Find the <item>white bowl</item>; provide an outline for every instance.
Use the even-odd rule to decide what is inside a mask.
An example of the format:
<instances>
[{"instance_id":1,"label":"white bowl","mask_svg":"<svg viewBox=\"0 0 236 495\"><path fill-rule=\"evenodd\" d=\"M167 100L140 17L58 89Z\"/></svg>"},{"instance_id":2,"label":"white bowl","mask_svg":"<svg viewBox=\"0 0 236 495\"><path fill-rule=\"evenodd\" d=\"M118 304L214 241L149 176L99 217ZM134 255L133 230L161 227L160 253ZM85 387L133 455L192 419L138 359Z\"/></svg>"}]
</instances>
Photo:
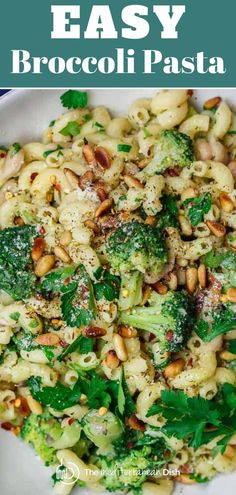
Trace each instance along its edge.
<instances>
[{"instance_id":1,"label":"white bowl","mask_svg":"<svg viewBox=\"0 0 236 495\"><path fill-rule=\"evenodd\" d=\"M23 143L40 139L41 133L48 123L63 111L59 98L64 90L16 90L3 96L0 100L0 144L6 144L14 142L19 142ZM52 495L51 474L50 469L44 467L31 448L25 445L18 439L11 434L0 429L0 495ZM89 102L92 106L105 105L115 114L126 114L127 106L134 100L141 97L151 97L156 90L146 89L97 89L89 91ZM211 483L193 486L177 485L174 495L220 495L224 492L228 495L235 495L236 477L236 472L231 474L217 476ZM232 106L236 106L236 89L202 89L194 91L194 98L196 97L197 104L201 104L207 99L214 96L223 96ZM92 492L85 489L78 488L73 491L73 495L92 495Z\"/></svg>"}]
</instances>

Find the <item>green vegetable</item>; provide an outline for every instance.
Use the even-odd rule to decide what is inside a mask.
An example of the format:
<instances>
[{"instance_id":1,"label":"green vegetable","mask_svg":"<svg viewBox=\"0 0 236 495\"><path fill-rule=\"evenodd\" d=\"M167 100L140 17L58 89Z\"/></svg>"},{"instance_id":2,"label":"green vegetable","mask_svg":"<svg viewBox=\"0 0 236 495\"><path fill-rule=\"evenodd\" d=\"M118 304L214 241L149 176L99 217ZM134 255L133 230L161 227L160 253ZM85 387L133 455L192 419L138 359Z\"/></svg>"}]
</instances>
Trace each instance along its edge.
<instances>
[{"instance_id":1,"label":"green vegetable","mask_svg":"<svg viewBox=\"0 0 236 495\"><path fill-rule=\"evenodd\" d=\"M117 151L119 152L123 152L127 153L131 150L132 146L131 145L123 144L118 144L117 147Z\"/></svg>"},{"instance_id":2,"label":"green vegetable","mask_svg":"<svg viewBox=\"0 0 236 495\"><path fill-rule=\"evenodd\" d=\"M135 404L129 391L128 386L125 379L124 369L122 366L121 374L118 391L118 409L121 415L124 415L125 417L129 417L133 415L135 411Z\"/></svg>"},{"instance_id":3,"label":"green vegetable","mask_svg":"<svg viewBox=\"0 0 236 495\"><path fill-rule=\"evenodd\" d=\"M23 350L24 351L29 352L33 350L39 349L43 351L48 360L51 361L54 359L54 350L55 348L51 346L40 345L35 342L35 335L34 335L27 333L18 333L17 335L13 337L13 341L16 346L16 349L19 351ZM12 319L12 314L11 317Z\"/></svg>"},{"instance_id":4,"label":"green vegetable","mask_svg":"<svg viewBox=\"0 0 236 495\"><path fill-rule=\"evenodd\" d=\"M204 214L208 213L211 207L212 203L212 199L210 193L205 193L200 196L196 198L190 198L186 199L183 203L187 210L187 214L190 221L193 226L197 226L202 220L203 222Z\"/></svg>"},{"instance_id":5,"label":"green vegetable","mask_svg":"<svg viewBox=\"0 0 236 495\"><path fill-rule=\"evenodd\" d=\"M85 434L87 438L95 444L99 448L100 452L108 451L112 449L112 442L118 438L122 433L123 429L122 425L120 421L113 413L109 411L101 417L96 409L92 409L83 417L82 422L82 427Z\"/></svg>"},{"instance_id":6,"label":"green vegetable","mask_svg":"<svg viewBox=\"0 0 236 495\"><path fill-rule=\"evenodd\" d=\"M160 430L169 437L175 436L179 439L183 439L187 440L190 446L196 449L220 435L225 435L218 443L223 453L230 438L235 434L236 420L236 387L229 384L223 384L222 391L220 398L209 400L198 397L189 397L181 391L165 390L161 392L161 400L150 408L148 414L149 417L153 415L161 413L166 420L166 423ZM204 431L209 424L215 427L214 430L208 432Z\"/></svg>"},{"instance_id":7,"label":"green vegetable","mask_svg":"<svg viewBox=\"0 0 236 495\"><path fill-rule=\"evenodd\" d=\"M179 214L177 203L177 196L163 196L161 199L162 206L163 206L162 210L158 213L157 218L157 228L161 230L162 230L168 227L173 227L178 228L179 224L178 218Z\"/></svg>"},{"instance_id":8,"label":"green vegetable","mask_svg":"<svg viewBox=\"0 0 236 495\"><path fill-rule=\"evenodd\" d=\"M54 120L50 121L50 122L48 126L49 128L53 127L56 121L57 120Z\"/></svg>"},{"instance_id":9,"label":"green vegetable","mask_svg":"<svg viewBox=\"0 0 236 495\"><path fill-rule=\"evenodd\" d=\"M80 381L83 393L87 395L89 407L93 409L97 409L103 406L109 408L112 401L112 396L110 388L109 389L110 385L109 381L102 378L96 375L92 375L91 380L85 379L81 379Z\"/></svg>"},{"instance_id":10,"label":"green vegetable","mask_svg":"<svg viewBox=\"0 0 236 495\"><path fill-rule=\"evenodd\" d=\"M32 266L31 251L34 239L38 234L37 227L29 225L18 227L11 227L0 231L0 288L6 292L15 300L20 300L28 298L32 293L36 279L35 275L32 270Z\"/></svg>"},{"instance_id":11,"label":"green vegetable","mask_svg":"<svg viewBox=\"0 0 236 495\"><path fill-rule=\"evenodd\" d=\"M116 231L111 234L108 240L106 248L108 259L114 271L124 273L135 270L151 273L154 275L161 272L167 260L167 250L165 240L160 231L146 224L140 223L137 221L123 223Z\"/></svg>"},{"instance_id":12,"label":"green vegetable","mask_svg":"<svg viewBox=\"0 0 236 495\"><path fill-rule=\"evenodd\" d=\"M194 149L192 141L190 137L176 130L166 130L161 132L156 141L154 148L154 156L151 161L139 175L140 179L145 179L156 174L161 174L167 170L168 168L177 166L182 168L190 166L194 159Z\"/></svg>"},{"instance_id":13,"label":"green vegetable","mask_svg":"<svg viewBox=\"0 0 236 495\"><path fill-rule=\"evenodd\" d=\"M138 305L141 303L143 295L142 292L143 279L143 275L138 271L134 271L127 274L122 274L121 282L121 286L118 304L120 310L123 311Z\"/></svg>"},{"instance_id":14,"label":"green vegetable","mask_svg":"<svg viewBox=\"0 0 236 495\"><path fill-rule=\"evenodd\" d=\"M190 335L192 329L193 319L193 311L192 302L189 296L184 292L173 292L169 291L166 295L160 295L153 292L149 300L149 306L136 307L132 310L124 311L120 313L120 323L140 329L148 331L156 335L158 339L162 352L167 351L175 352L182 349Z\"/></svg>"},{"instance_id":15,"label":"green vegetable","mask_svg":"<svg viewBox=\"0 0 236 495\"><path fill-rule=\"evenodd\" d=\"M88 96L86 92L82 92L77 90L67 90L60 98L61 102L63 106L69 109L74 108L74 109L79 108L85 108L88 102Z\"/></svg>"},{"instance_id":16,"label":"green vegetable","mask_svg":"<svg viewBox=\"0 0 236 495\"><path fill-rule=\"evenodd\" d=\"M49 406L56 410L60 411L73 406L78 403L81 395L80 387L78 382L71 388L65 386L58 381L55 387L45 386L47 387L42 387L40 377L30 377L27 382L32 395L34 399L35 399L45 406Z\"/></svg>"},{"instance_id":17,"label":"green vegetable","mask_svg":"<svg viewBox=\"0 0 236 495\"><path fill-rule=\"evenodd\" d=\"M235 354L236 354L236 340L231 340L227 342L227 349L230 353Z\"/></svg>"},{"instance_id":18,"label":"green vegetable","mask_svg":"<svg viewBox=\"0 0 236 495\"><path fill-rule=\"evenodd\" d=\"M9 149L10 155L12 157L18 153L21 149L21 147L19 143L15 143L11 145Z\"/></svg>"},{"instance_id":19,"label":"green vegetable","mask_svg":"<svg viewBox=\"0 0 236 495\"><path fill-rule=\"evenodd\" d=\"M24 423L21 429L21 436L24 441L28 443L32 444L36 452L41 458L47 466L51 465L57 462L56 449L52 445L52 440L57 440L60 436L62 432L60 424L58 420L57 420L47 412L40 415L36 415L32 414L24 419Z\"/></svg>"},{"instance_id":20,"label":"green vegetable","mask_svg":"<svg viewBox=\"0 0 236 495\"><path fill-rule=\"evenodd\" d=\"M57 145L56 149L52 150L48 150L43 153L43 157L46 158L52 153L56 152L54 151L59 151L63 149L60 145Z\"/></svg>"},{"instance_id":21,"label":"green vegetable","mask_svg":"<svg viewBox=\"0 0 236 495\"><path fill-rule=\"evenodd\" d=\"M94 339L86 338L81 335L76 338L74 342L73 342L61 353L57 359L59 360L57 361L62 361L65 357L73 352L75 352L79 347L79 353L82 354L86 354L93 351Z\"/></svg>"},{"instance_id":22,"label":"green vegetable","mask_svg":"<svg viewBox=\"0 0 236 495\"><path fill-rule=\"evenodd\" d=\"M64 136L75 136L79 134L81 129L80 125L75 121L70 121L62 130L61 128L60 134L62 134Z\"/></svg>"},{"instance_id":23,"label":"green vegetable","mask_svg":"<svg viewBox=\"0 0 236 495\"><path fill-rule=\"evenodd\" d=\"M229 135L235 135L236 134L236 130L231 130L226 133Z\"/></svg>"},{"instance_id":24,"label":"green vegetable","mask_svg":"<svg viewBox=\"0 0 236 495\"><path fill-rule=\"evenodd\" d=\"M98 301L104 297L106 300L111 301L119 297L120 283L120 278L112 274L107 270L101 267L99 267L94 274L94 276L98 282L93 283L93 286L95 298Z\"/></svg>"},{"instance_id":25,"label":"green vegetable","mask_svg":"<svg viewBox=\"0 0 236 495\"><path fill-rule=\"evenodd\" d=\"M205 342L209 342L218 336L230 331L234 330L236 327L236 314L228 307L221 305L208 311L207 313L202 319L201 316L194 329L198 336Z\"/></svg>"}]
</instances>

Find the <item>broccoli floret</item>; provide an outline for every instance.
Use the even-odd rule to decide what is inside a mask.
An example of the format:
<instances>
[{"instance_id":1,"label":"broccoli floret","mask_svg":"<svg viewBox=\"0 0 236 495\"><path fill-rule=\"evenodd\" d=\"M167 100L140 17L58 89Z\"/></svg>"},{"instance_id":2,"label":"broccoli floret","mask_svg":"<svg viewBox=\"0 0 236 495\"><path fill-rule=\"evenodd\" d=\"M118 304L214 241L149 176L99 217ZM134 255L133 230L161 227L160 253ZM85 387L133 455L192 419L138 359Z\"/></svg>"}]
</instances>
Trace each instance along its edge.
<instances>
[{"instance_id":1,"label":"broccoli floret","mask_svg":"<svg viewBox=\"0 0 236 495\"><path fill-rule=\"evenodd\" d=\"M137 307L130 311L124 311L120 313L120 323L135 327L139 329L145 330L157 335L162 352L168 351L173 352L179 351L187 341L191 330L191 326L193 322L193 310L191 300L186 292L175 292L169 291L166 295L160 295L153 292L149 300L149 306Z\"/></svg>"},{"instance_id":2,"label":"broccoli floret","mask_svg":"<svg viewBox=\"0 0 236 495\"><path fill-rule=\"evenodd\" d=\"M125 457L101 458L100 463L101 470L104 475L100 482L109 492L121 491L126 492L136 488L141 487L147 476L147 471L150 465L148 458L151 451L151 447L146 446L139 450L133 450Z\"/></svg>"},{"instance_id":3,"label":"broccoli floret","mask_svg":"<svg viewBox=\"0 0 236 495\"><path fill-rule=\"evenodd\" d=\"M150 273L157 275L161 272L167 260L167 250L165 240L160 231L146 224L140 223L137 221L123 223L109 238L107 246L106 245L107 256L113 270L120 273L126 273L135 270L137 270L143 273Z\"/></svg>"},{"instance_id":4,"label":"broccoli floret","mask_svg":"<svg viewBox=\"0 0 236 495\"><path fill-rule=\"evenodd\" d=\"M28 443L32 444L36 452L41 458L47 466L51 465L56 462L56 449L52 445L53 441L58 440L60 437L62 432L60 424L56 419L47 412L41 415L37 415L31 414L24 420L24 423L21 429L21 436L24 441Z\"/></svg>"},{"instance_id":5,"label":"broccoli floret","mask_svg":"<svg viewBox=\"0 0 236 495\"><path fill-rule=\"evenodd\" d=\"M121 311L131 308L140 304L142 300L142 292L143 276L139 271L134 271L127 274L122 274L121 281L121 286L118 304Z\"/></svg>"},{"instance_id":6,"label":"broccoli floret","mask_svg":"<svg viewBox=\"0 0 236 495\"><path fill-rule=\"evenodd\" d=\"M166 130L161 132L154 147L154 156L150 163L145 168L142 172L139 173L139 178L142 180L147 178L156 174L161 174L170 167L189 167L194 160L194 149L192 141L188 135L181 133L176 130Z\"/></svg>"}]
</instances>

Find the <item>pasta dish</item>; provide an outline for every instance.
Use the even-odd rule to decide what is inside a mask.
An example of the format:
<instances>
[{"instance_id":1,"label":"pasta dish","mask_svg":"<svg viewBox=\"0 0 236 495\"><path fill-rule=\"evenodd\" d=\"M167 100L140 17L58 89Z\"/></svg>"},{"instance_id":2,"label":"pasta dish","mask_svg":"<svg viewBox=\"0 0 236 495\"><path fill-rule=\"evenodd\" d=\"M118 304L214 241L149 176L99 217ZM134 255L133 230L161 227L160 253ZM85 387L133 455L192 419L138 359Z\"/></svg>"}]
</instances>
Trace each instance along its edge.
<instances>
[{"instance_id":1,"label":"pasta dish","mask_svg":"<svg viewBox=\"0 0 236 495\"><path fill-rule=\"evenodd\" d=\"M52 469L52 484L57 495L68 495L75 486L91 488L91 494L98 490L148 495L171 495L176 482L188 484L206 483L219 473L228 473L236 468L236 113L218 96L206 101L202 110L195 108L193 90L161 90L151 99L140 99L131 104L125 116L113 117L105 106L90 108L87 93L75 90L66 91L60 99L65 112L47 125L40 142L18 143L0 147L0 424L32 447L44 464ZM72 474L70 483L65 483L64 475L68 468Z\"/></svg>"}]
</instances>

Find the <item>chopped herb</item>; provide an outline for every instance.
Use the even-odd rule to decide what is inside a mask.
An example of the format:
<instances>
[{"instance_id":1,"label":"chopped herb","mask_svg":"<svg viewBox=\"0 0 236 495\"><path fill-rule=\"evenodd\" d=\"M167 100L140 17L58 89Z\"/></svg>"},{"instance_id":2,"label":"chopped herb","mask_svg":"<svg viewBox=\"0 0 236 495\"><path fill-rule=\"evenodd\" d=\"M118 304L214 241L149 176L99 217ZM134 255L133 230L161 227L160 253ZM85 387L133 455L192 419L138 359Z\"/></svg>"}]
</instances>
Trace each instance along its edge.
<instances>
[{"instance_id":1,"label":"chopped herb","mask_svg":"<svg viewBox=\"0 0 236 495\"><path fill-rule=\"evenodd\" d=\"M49 128L53 127L56 121L57 120L52 120L49 124L48 128L49 126Z\"/></svg>"},{"instance_id":2,"label":"chopped herb","mask_svg":"<svg viewBox=\"0 0 236 495\"><path fill-rule=\"evenodd\" d=\"M236 135L236 130L230 130L226 133L229 135Z\"/></svg>"},{"instance_id":3,"label":"chopped herb","mask_svg":"<svg viewBox=\"0 0 236 495\"><path fill-rule=\"evenodd\" d=\"M210 193L205 193L200 196L196 198L190 198L186 199L183 203L184 207L186 207L187 211L187 214L190 221L193 226L196 226L203 220L204 214L208 213L211 207L212 203L212 201Z\"/></svg>"},{"instance_id":4,"label":"chopped herb","mask_svg":"<svg viewBox=\"0 0 236 495\"><path fill-rule=\"evenodd\" d=\"M236 270L236 254L234 251L230 250L224 251L226 250L210 250L206 255L204 260L204 264L208 267L214 269L216 269L220 267L227 270Z\"/></svg>"},{"instance_id":5,"label":"chopped herb","mask_svg":"<svg viewBox=\"0 0 236 495\"><path fill-rule=\"evenodd\" d=\"M93 124L93 128L94 127L98 128L100 132L104 132L105 130L104 126L98 122L96 122Z\"/></svg>"},{"instance_id":6,"label":"chopped herb","mask_svg":"<svg viewBox=\"0 0 236 495\"><path fill-rule=\"evenodd\" d=\"M132 146L131 145L123 144L118 144L117 147L117 151L119 152L123 152L127 153L131 150Z\"/></svg>"},{"instance_id":7,"label":"chopped herb","mask_svg":"<svg viewBox=\"0 0 236 495\"><path fill-rule=\"evenodd\" d=\"M74 108L74 109L79 108L85 108L88 102L88 97L87 92L83 92L76 90L67 90L60 98L61 102L63 106L69 109Z\"/></svg>"},{"instance_id":8,"label":"chopped herb","mask_svg":"<svg viewBox=\"0 0 236 495\"><path fill-rule=\"evenodd\" d=\"M42 405L46 406L51 407L56 410L60 411L73 406L78 403L81 395L80 387L78 382L76 382L73 388L66 387L62 383L58 382L54 387L47 386L42 388L41 380L42 381L41 377L30 377L27 382L32 395L35 400L39 401Z\"/></svg>"},{"instance_id":9,"label":"chopped herb","mask_svg":"<svg viewBox=\"0 0 236 495\"><path fill-rule=\"evenodd\" d=\"M166 195L161 198L161 202L163 207L160 213L158 213L157 218L157 223L158 229L162 230L168 227L174 227L178 228L179 223L178 218L178 208L177 203L178 197L176 196L166 196Z\"/></svg>"},{"instance_id":10,"label":"chopped herb","mask_svg":"<svg viewBox=\"0 0 236 495\"><path fill-rule=\"evenodd\" d=\"M14 321L18 321L20 317L20 313L19 312L15 312L10 314L10 318Z\"/></svg>"},{"instance_id":11,"label":"chopped herb","mask_svg":"<svg viewBox=\"0 0 236 495\"><path fill-rule=\"evenodd\" d=\"M19 143L14 143L14 145L13 143L9 149L11 157L12 157L20 151L21 147Z\"/></svg>"},{"instance_id":12,"label":"chopped herb","mask_svg":"<svg viewBox=\"0 0 236 495\"><path fill-rule=\"evenodd\" d=\"M79 348L80 355L81 354L86 354L93 351L94 339L88 339L81 335L76 338L74 342L73 342L59 355L58 360L58 361L62 361L65 357L73 352L74 352Z\"/></svg>"},{"instance_id":13,"label":"chopped herb","mask_svg":"<svg viewBox=\"0 0 236 495\"><path fill-rule=\"evenodd\" d=\"M84 122L87 122L91 120L92 118L92 114L90 113L88 113L84 115L83 118Z\"/></svg>"},{"instance_id":14,"label":"chopped herb","mask_svg":"<svg viewBox=\"0 0 236 495\"><path fill-rule=\"evenodd\" d=\"M152 136L152 135L145 126L143 129L143 131L145 139Z\"/></svg>"},{"instance_id":15,"label":"chopped herb","mask_svg":"<svg viewBox=\"0 0 236 495\"><path fill-rule=\"evenodd\" d=\"M48 346L40 345L35 342L35 336L31 334L26 333L22 333L18 335L13 337L12 339L17 351L24 351L29 352L33 350L39 349L44 352L45 356L47 357L48 361L52 361L54 358L54 347L52 346Z\"/></svg>"},{"instance_id":16,"label":"chopped herb","mask_svg":"<svg viewBox=\"0 0 236 495\"><path fill-rule=\"evenodd\" d=\"M107 270L101 267L93 274L98 282L93 284L95 299L98 301L104 297L109 301L113 301L115 299L119 297L120 285L120 278L112 274Z\"/></svg>"},{"instance_id":17,"label":"chopped herb","mask_svg":"<svg viewBox=\"0 0 236 495\"><path fill-rule=\"evenodd\" d=\"M59 145L57 145L57 148L52 150L48 150L43 153L43 157L46 158L52 153L54 153L56 151L64 149Z\"/></svg>"},{"instance_id":18,"label":"chopped herb","mask_svg":"<svg viewBox=\"0 0 236 495\"><path fill-rule=\"evenodd\" d=\"M209 482L209 478L201 476L200 474L192 474L194 473L190 474L190 479L192 479L198 483L205 483Z\"/></svg>"},{"instance_id":19,"label":"chopped herb","mask_svg":"<svg viewBox=\"0 0 236 495\"><path fill-rule=\"evenodd\" d=\"M229 340L231 341L227 341L227 349L230 353L235 354L236 354L236 340Z\"/></svg>"},{"instance_id":20,"label":"chopped herb","mask_svg":"<svg viewBox=\"0 0 236 495\"><path fill-rule=\"evenodd\" d=\"M87 395L88 401L88 406L91 408L97 409L103 406L109 408L112 401L112 397L109 391L109 381L95 375L92 375L91 381L81 379L81 383L82 391Z\"/></svg>"},{"instance_id":21,"label":"chopped herb","mask_svg":"<svg viewBox=\"0 0 236 495\"><path fill-rule=\"evenodd\" d=\"M125 379L124 369L122 366L121 374L118 391L118 409L121 415L124 415L125 417L129 417L133 415L135 411L135 405L131 395L129 391L127 383Z\"/></svg>"},{"instance_id":22,"label":"chopped herb","mask_svg":"<svg viewBox=\"0 0 236 495\"><path fill-rule=\"evenodd\" d=\"M63 136L75 136L79 134L81 129L80 125L75 121L72 121L68 123L60 132Z\"/></svg>"}]
</instances>

